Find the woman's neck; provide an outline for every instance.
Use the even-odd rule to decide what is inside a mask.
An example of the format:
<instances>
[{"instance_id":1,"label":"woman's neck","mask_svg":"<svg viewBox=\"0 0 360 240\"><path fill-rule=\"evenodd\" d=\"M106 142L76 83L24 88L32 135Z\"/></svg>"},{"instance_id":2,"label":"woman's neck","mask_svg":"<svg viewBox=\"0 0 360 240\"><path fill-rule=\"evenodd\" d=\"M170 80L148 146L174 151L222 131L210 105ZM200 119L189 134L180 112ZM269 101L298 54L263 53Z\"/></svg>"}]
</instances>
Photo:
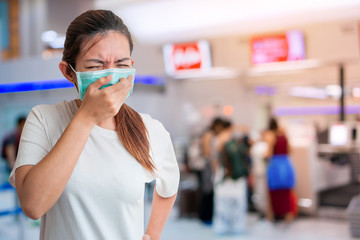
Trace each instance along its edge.
<instances>
[{"instance_id":1,"label":"woman's neck","mask_svg":"<svg viewBox=\"0 0 360 240\"><path fill-rule=\"evenodd\" d=\"M100 127L110 130L116 131L116 127L115 118L113 117L108 119L107 119L97 124Z\"/></svg>"}]
</instances>

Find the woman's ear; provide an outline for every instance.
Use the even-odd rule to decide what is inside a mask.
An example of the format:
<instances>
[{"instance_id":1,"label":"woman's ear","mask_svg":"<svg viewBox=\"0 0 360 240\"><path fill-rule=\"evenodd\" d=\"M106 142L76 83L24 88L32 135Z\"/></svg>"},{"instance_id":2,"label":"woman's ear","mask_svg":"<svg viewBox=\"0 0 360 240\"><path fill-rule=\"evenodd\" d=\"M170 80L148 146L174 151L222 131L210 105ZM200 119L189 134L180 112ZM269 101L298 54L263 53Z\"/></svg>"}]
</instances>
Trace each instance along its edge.
<instances>
[{"instance_id":1,"label":"woman's ear","mask_svg":"<svg viewBox=\"0 0 360 240\"><path fill-rule=\"evenodd\" d=\"M75 86L77 82L76 79L76 78L71 68L70 68L68 63L64 61L62 61L61 63L60 61L59 68L60 70L66 79L73 83Z\"/></svg>"},{"instance_id":2,"label":"woman's ear","mask_svg":"<svg viewBox=\"0 0 360 240\"><path fill-rule=\"evenodd\" d=\"M134 61L135 60L131 59L131 66L134 67Z\"/></svg>"}]
</instances>

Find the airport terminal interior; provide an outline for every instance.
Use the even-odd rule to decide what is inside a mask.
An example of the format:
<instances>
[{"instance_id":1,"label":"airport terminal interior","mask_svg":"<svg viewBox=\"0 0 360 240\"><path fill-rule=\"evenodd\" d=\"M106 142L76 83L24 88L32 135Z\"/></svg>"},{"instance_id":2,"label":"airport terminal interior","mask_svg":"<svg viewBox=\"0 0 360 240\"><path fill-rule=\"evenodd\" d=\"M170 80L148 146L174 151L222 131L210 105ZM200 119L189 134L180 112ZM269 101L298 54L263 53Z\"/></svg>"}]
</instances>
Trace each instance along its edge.
<instances>
[{"instance_id":1,"label":"airport terminal interior","mask_svg":"<svg viewBox=\"0 0 360 240\"><path fill-rule=\"evenodd\" d=\"M62 60L67 27L79 15L87 10L98 9L111 10L123 20L132 35L134 47L131 57L136 71L133 91L125 103L138 112L146 114L161 122L170 135L180 172L180 181L174 206L165 225L161 239L168 240L265 239L294 240L335 240L360 239L360 0L306 0L296 1L274 0L63 0L0 0L0 136L2 151L0 163L0 240L39 240L41 219L32 220L23 213L15 189L9 182L11 166L6 141L11 134L21 139L19 125L36 105L53 104L80 98L76 88L60 73L59 64ZM145 184L144 205L144 226L148 224L156 181ZM273 172L276 156L285 157L288 164ZM286 152L279 144L286 140ZM290 212L284 212L285 204Z\"/></svg>"}]
</instances>

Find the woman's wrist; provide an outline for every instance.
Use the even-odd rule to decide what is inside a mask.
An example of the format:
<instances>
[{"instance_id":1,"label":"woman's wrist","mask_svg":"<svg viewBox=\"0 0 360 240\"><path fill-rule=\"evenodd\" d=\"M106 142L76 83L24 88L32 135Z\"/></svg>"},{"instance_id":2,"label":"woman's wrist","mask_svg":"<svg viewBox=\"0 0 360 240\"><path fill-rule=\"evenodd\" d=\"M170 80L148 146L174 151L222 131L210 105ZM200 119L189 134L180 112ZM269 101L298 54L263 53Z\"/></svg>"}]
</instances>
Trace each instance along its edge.
<instances>
[{"instance_id":1,"label":"woman's wrist","mask_svg":"<svg viewBox=\"0 0 360 240\"><path fill-rule=\"evenodd\" d=\"M82 128L86 128L87 129L92 130L95 124L96 125L95 121L94 121L83 113L85 112L81 111L77 111L73 119L74 122L78 122L81 126Z\"/></svg>"}]
</instances>

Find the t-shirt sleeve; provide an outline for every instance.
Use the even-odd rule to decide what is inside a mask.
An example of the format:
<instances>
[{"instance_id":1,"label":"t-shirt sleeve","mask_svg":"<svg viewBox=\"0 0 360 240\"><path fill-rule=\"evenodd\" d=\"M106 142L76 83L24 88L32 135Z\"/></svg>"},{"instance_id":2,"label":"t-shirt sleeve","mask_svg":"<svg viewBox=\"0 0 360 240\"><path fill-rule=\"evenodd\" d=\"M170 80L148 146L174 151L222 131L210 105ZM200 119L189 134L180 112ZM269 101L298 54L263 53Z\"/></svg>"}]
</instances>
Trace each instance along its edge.
<instances>
[{"instance_id":1,"label":"t-shirt sleeve","mask_svg":"<svg viewBox=\"0 0 360 240\"><path fill-rule=\"evenodd\" d=\"M171 139L170 134L166 132L163 137L163 142L161 151L155 156L155 163L157 169L156 174L157 172L156 179L156 190L159 195L163 197L170 197L176 194L178 190L180 175L177 161Z\"/></svg>"},{"instance_id":2,"label":"t-shirt sleeve","mask_svg":"<svg viewBox=\"0 0 360 240\"><path fill-rule=\"evenodd\" d=\"M151 157L156 169L154 175L148 173L147 182L149 182L155 179L156 181L156 190L159 195L166 198L174 195L177 193L179 184L180 176L178 164L173 146L170 135L169 133L159 121L151 118L148 114L142 114L142 116L149 134Z\"/></svg>"},{"instance_id":3,"label":"t-shirt sleeve","mask_svg":"<svg viewBox=\"0 0 360 240\"><path fill-rule=\"evenodd\" d=\"M12 186L16 187L15 184L15 173L16 169L22 166L27 165L35 165L39 162L46 156L49 151L50 147L50 142L47 136L45 127L46 125L45 120L41 112L41 108L39 106L33 108L29 114L25 123L21 136L18 152L16 160L15 165L10 175L9 180Z\"/></svg>"}]
</instances>

